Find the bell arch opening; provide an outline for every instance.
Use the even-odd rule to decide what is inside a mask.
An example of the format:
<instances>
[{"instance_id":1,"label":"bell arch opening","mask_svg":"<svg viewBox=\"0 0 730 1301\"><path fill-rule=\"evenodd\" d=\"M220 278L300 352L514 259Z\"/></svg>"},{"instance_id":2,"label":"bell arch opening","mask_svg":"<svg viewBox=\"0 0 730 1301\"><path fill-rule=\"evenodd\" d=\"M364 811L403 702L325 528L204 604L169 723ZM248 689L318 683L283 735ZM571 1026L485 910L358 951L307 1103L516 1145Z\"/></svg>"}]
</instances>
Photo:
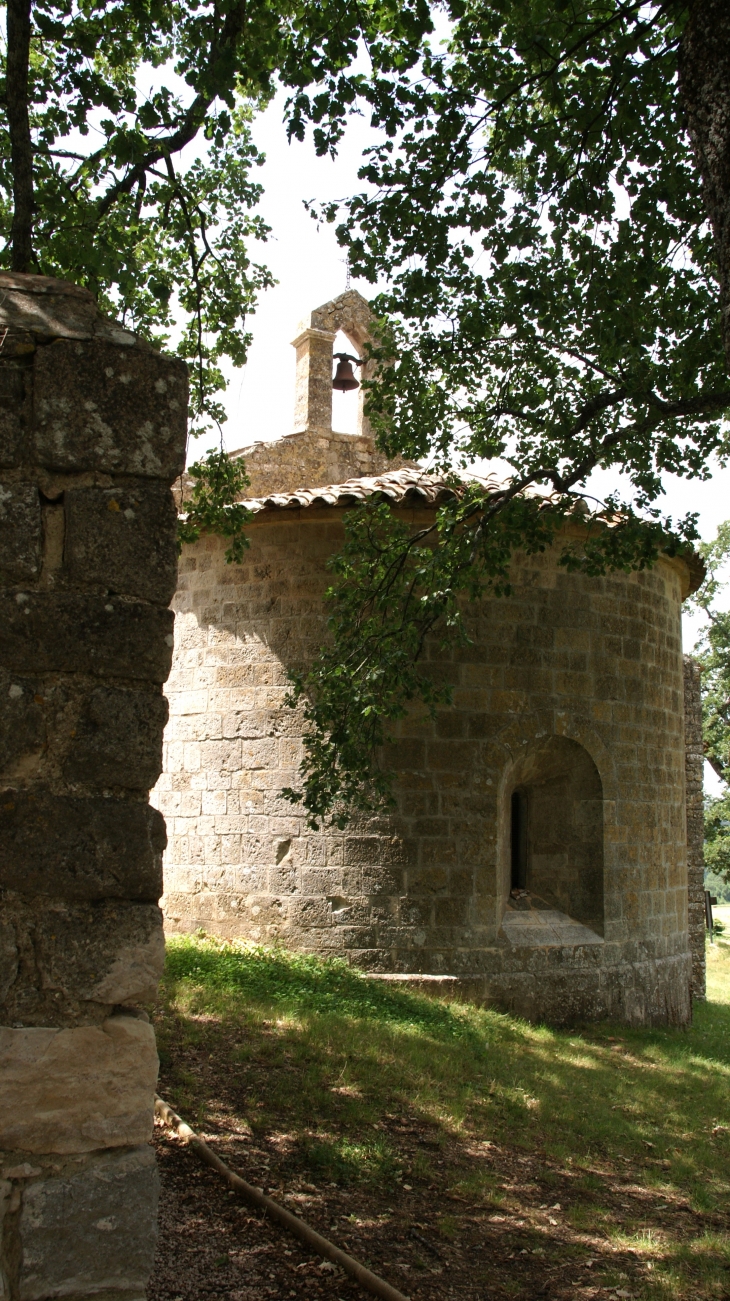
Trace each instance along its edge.
<instances>
[{"instance_id":1,"label":"bell arch opening","mask_svg":"<svg viewBox=\"0 0 730 1301\"><path fill-rule=\"evenodd\" d=\"M603 791L600 775L594 761L582 745L568 738L554 737L532 749L515 764L506 786L506 824L509 830L505 869L505 913L535 911L561 915L552 919L552 924L578 923L601 937L604 932L604 870Z\"/></svg>"}]
</instances>

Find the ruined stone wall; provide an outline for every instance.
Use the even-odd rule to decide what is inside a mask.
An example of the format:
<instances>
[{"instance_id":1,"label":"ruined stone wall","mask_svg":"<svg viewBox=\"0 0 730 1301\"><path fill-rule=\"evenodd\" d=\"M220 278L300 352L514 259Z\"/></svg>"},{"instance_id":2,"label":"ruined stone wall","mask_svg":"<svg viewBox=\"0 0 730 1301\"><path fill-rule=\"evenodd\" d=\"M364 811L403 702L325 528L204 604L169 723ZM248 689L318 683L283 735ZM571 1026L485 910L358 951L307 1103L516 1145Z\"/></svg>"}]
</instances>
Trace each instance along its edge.
<instances>
[{"instance_id":1,"label":"ruined stone wall","mask_svg":"<svg viewBox=\"0 0 730 1301\"><path fill-rule=\"evenodd\" d=\"M157 1060L153 1030L140 1006L155 995L164 949L159 907L165 824L147 798L159 772L167 706L161 691L171 663L174 617L168 606L176 581L176 515L169 487L184 465L187 397L185 365L160 355L99 313L89 292L43 277L2 274L0 278L0 1042L0 1292L11 1301L39 1301L51 1297L142 1298L154 1251L157 1186L151 1135Z\"/></svg>"},{"instance_id":2,"label":"ruined stone wall","mask_svg":"<svg viewBox=\"0 0 730 1301\"><path fill-rule=\"evenodd\" d=\"M689 656L684 656L684 702L686 758L686 803L689 929L692 958L692 990L694 998L705 999L706 989L704 877L704 822L703 789L704 755L702 728L701 678L699 664Z\"/></svg>"},{"instance_id":3,"label":"ruined stone wall","mask_svg":"<svg viewBox=\"0 0 730 1301\"><path fill-rule=\"evenodd\" d=\"M446 654L433 645L427 669L453 686L453 707L440 711L435 722L414 714L403 724L390 758L397 772L397 814L313 833L280 789L296 783L302 720L284 705L286 670L313 655L325 635L326 558L342 543L341 511L312 509L263 512L250 527L251 547L241 567L225 565L222 541L209 537L184 550L175 605L178 620L163 774L153 797L167 818L170 840L165 869L165 923L171 931L203 930L344 956L369 972L418 978L498 1004L525 1015L566 1021L608 1015L636 1022L686 1022L690 1014L680 605L689 578L682 562L661 561L649 572L592 578L566 573L553 553L514 561L512 594L470 610L472 646ZM565 737L584 748L599 774L603 803L603 934L560 946L535 946L522 929L510 941L502 925L509 887L509 798L520 775L549 737Z\"/></svg>"}]
</instances>

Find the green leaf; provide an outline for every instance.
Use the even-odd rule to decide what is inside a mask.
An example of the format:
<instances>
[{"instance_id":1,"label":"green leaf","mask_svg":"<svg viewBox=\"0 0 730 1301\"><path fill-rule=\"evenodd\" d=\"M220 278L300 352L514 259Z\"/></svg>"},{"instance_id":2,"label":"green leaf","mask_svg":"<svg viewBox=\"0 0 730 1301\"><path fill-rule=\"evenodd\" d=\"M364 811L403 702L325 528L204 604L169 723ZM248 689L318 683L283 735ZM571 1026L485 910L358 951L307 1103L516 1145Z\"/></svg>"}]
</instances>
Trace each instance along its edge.
<instances>
[{"instance_id":1,"label":"green leaf","mask_svg":"<svg viewBox=\"0 0 730 1301\"><path fill-rule=\"evenodd\" d=\"M231 458L226 451L210 451L205 460L194 463L187 471L193 482L191 497L185 514L178 521L178 551L182 550L183 544L196 542L202 533L217 534L231 541L224 554L227 563L240 563L250 544L244 530L253 517L252 512L238 501L244 489L250 485L243 460Z\"/></svg>"}]
</instances>

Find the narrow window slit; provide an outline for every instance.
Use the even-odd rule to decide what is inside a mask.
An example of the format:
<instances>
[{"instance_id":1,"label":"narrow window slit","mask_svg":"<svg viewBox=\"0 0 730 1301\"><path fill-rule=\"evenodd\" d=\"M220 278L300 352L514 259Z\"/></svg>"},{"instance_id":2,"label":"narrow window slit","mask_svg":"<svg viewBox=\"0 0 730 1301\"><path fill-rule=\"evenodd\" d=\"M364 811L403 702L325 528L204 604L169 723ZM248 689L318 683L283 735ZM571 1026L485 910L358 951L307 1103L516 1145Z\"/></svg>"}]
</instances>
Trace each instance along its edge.
<instances>
[{"instance_id":1,"label":"narrow window slit","mask_svg":"<svg viewBox=\"0 0 730 1301\"><path fill-rule=\"evenodd\" d=\"M511 889L526 889L527 881L527 796L523 790L515 790L511 798Z\"/></svg>"}]
</instances>

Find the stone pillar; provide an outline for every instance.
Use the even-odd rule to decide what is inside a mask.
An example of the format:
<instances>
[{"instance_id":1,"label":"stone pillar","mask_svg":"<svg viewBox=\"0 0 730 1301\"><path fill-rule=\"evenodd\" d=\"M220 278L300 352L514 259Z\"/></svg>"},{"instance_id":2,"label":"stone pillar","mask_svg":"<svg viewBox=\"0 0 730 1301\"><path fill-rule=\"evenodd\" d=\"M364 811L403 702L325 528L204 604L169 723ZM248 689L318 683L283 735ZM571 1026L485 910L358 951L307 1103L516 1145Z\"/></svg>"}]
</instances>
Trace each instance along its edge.
<instances>
[{"instance_id":1,"label":"stone pillar","mask_svg":"<svg viewBox=\"0 0 730 1301\"><path fill-rule=\"evenodd\" d=\"M332 380L334 332L313 328L304 328L291 343L296 348L296 367L294 433L312 430L332 431Z\"/></svg>"},{"instance_id":2,"label":"stone pillar","mask_svg":"<svg viewBox=\"0 0 730 1301\"><path fill-rule=\"evenodd\" d=\"M141 1005L154 997L164 954L159 908L165 824L147 796L160 770L162 732L168 711L161 691L172 661L173 616L167 607L176 585L176 515L169 487L184 465L187 399L186 366L166 357L100 314L89 292L49 278L1 273L0 278L0 1009L0 1285L8 1301L42 1301L53 1296L142 1299L154 1252L157 1186L151 1135L157 1064L154 1033Z\"/></svg>"},{"instance_id":3,"label":"stone pillar","mask_svg":"<svg viewBox=\"0 0 730 1301\"><path fill-rule=\"evenodd\" d=\"M690 947L692 958L692 992L695 999L704 999L706 991L705 948L703 780L704 756L702 729L701 681L699 664L689 656L684 656L685 771L688 881L688 912Z\"/></svg>"},{"instance_id":4,"label":"stone pillar","mask_svg":"<svg viewBox=\"0 0 730 1301\"><path fill-rule=\"evenodd\" d=\"M358 404L357 435L361 437L374 438L370 420L365 414L365 403L367 394L362 382L373 379L376 369L375 361L367 360L359 369L359 377L361 384L358 394Z\"/></svg>"}]
</instances>

